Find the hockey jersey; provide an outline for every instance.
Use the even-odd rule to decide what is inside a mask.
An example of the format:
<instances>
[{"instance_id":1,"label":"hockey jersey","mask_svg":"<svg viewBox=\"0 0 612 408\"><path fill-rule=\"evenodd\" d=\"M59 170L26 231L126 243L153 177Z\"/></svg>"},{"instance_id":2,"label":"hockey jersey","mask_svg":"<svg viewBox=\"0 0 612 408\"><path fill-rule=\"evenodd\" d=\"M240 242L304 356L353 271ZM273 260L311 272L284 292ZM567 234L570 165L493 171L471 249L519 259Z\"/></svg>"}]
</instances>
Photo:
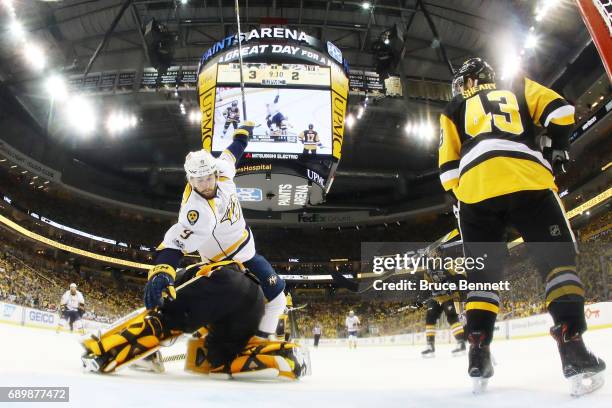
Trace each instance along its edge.
<instances>
[{"instance_id":1,"label":"hockey jersey","mask_svg":"<svg viewBox=\"0 0 612 408\"><path fill-rule=\"evenodd\" d=\"M458 95L449 103L440 117L440 136L439 159L440 179L445 190L452 190L461 203L475 203L489 198L524 190L556 189L551 165L543 156L535 140L535 127L570 126L574 123L574 109L556 92L527 78L522 78L507 88L498 88L495 83L487 83L469 89Z\"/></svg>"},{"instance_id":2,"label":"hockey jersey","mask_svg":"<svg viewBox=\"0 0 612 408\"><path fill-rule=\"evenodd\" d=\"M312 150L316 149L320 139L317 132L313 130L305 130L300 134L299 139L303 144L304 145L304 149L308 150Z\"/></svg>"},{"instance_id":3,"label":"hockey jersey","mask_svg":"<svg viewBox=\"0 0 612 408\"><path fill-rule=\"evenodd\" d=\"M247 227L236 192L236 186L233 180L236 172L235 167L235 158L227 149L215 160L219 174L216 196L211 199L207 199L191 189L191 185L187 184L184 193L177 223L166 232L162 245L159 249L167 248L180 250L184 253L198 252L204 262L215 262L232 259L242 262L249 261L255 254L255 248L250 229Z\"/></svg>"},{"instance_id":4,"label":"hockey jersey","mask_svg":"<svg viewBox=\"0 0 612 408\"><path fill-rule=\"evenodd\" d=\"M239 122L240 120L240 112L238 107L228 107L224 116L225 116L227 121L232 122Z\"/></svg>"},{"instance_id":5,"label":"hockey jersey","mask_svg":"<svg viewBox=\"0 0 612 408\"><path fill-rule=\"evenodd\" d=\"M67 290L63 295L61 299L61 305L66 307L67 310L74 311L78 310L80 305L85 303L84 298L81 292L77 290L73 296L70 290Z\"/></svg>"},{"instance_id":6,"label":"hockey jersey","mask_svg":"<svg viewBox=\"0 0 612 408\"><path fill-rule=\"evenodd\" d=\"M359 326L360 322L359 318L356 316L347 316L345 320L345 324L347 328L347 331L352 332L357 331Z\"/></svg>"}]
</instances>

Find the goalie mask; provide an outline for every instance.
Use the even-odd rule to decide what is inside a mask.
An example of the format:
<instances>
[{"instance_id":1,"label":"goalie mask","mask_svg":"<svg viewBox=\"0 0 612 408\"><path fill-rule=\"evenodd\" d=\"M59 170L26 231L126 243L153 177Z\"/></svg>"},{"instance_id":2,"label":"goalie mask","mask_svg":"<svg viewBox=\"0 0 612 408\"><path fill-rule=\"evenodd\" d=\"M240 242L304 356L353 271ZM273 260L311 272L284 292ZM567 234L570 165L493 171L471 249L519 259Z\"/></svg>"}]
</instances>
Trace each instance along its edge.
<instances>
[{"instance_id":1,"label":"goalie mask","mask_svg":"<svg viewBox=\"0 0 612 408\"><path fill-rule=\"evenodd\" d=\"M470 58L464 62L460 68L454 73L452 83L452 93L453 97L463 92L465 83L469 77L478 82L478 84L491 83L495 81L495 73L492 67L484 60L480 58Z\"/></svg>"},{"instance_id":2,"label":"goalie mask","mask_svg":"<svg viewBox=\"0 0 612 408\"><path fill-rule=\"evenodd\" d=\"M193 189L208 199L214 197L216 189L217 176L218 172L215 159L207 150L200 150L199 151L191 152L187 155L184 167L187 179Z\"/></svg>"}]
</instances>

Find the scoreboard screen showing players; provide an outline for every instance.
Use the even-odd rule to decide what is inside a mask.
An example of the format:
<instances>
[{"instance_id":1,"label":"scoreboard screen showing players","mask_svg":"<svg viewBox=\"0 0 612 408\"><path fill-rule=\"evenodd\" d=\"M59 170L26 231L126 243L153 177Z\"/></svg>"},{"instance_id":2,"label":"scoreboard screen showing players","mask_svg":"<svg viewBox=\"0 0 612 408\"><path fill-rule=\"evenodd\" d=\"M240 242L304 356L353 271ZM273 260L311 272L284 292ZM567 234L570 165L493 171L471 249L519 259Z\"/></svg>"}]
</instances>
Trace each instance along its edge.
<instances>
[{"instance_id":1,"label":"scoreboard screen showing players","mask_svg":"<svg viewBox=\"0 0 612 408\"><path fill-rule=\"evenodd\" d=\"M331 96L329 88L329 71L326 78L314 73L307 78L312 88L285 87L281 85L270 87L246 83L245 90L247 116L248 120L255 122L256 126L246 151L250 153L289 153L319 155L332 155L332 137ZM223 151L231 142L234 129L244 118L240 85L224 86L218 80L215 99L214 124L212 147L213 152ZM269 79L270 70L258 69L253 76L261 82ZM290 85L294 71L288 71L289 78L277 78L276 81L285 81ZM225 71L228 76L238 76L240 72Z\"/></svg>"}]
</instances>

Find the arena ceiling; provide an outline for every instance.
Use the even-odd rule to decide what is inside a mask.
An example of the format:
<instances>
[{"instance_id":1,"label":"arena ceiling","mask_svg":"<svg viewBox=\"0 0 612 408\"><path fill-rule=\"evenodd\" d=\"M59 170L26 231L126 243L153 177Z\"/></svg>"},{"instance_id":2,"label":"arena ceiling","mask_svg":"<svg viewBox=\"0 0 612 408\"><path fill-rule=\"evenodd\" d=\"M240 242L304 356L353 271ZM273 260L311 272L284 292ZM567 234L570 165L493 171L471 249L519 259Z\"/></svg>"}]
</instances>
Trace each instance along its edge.
<instances>
[{"instance_id":1,"label":"arena ceiling","mask_svg":"<svg viewBox=\"0 0 612 408\"><path fill-rule=\"evenodd\" d=\"M405 123L431 123L435 129L438 114L446 102L448 91L452 69L469 57L477 55L487 58L498 71L521 54L523 69L532 77L549 86L562 77L568 67L589 45L590 39L573 0L547 1L551 6L544 11L537 9L539 2L524 0L371 0L367 9L361 1L323 0L240 0L243 30L266 24L281 24L336 43L353 69L374 71L376 57L372 46L396 26L404 37L398 47L400 58L395 70L413 86L425 89L424 95L376 99L369 104L363 117L346 133L342 160L327 204L331 206L365 205L382 206L441 192L436 175L437 131L427 137L404 132ZM10 4L30 43L38 46L47 62L43 70L35 71L23 58L24 50L10 37L9 14L4 7L1 22L8 29L0 42L0 95L5 105L14 106L1 120L28 120L40 130L31 144L60 145L71 159L143 184L144 192L174 195L184 180L180 170L186 152L199 146L199 128L180 111L180 101L189 109L197 107L195 92L180 92L177 97L171 89L145 93L133 92L95 97L99 111L123 108L133 112L138 124L128 132L111 138L102 128L85 138L60 123L43 82L53 74L68 76L83 73L91 61L90 72L129 69L141 70L149 65L140 26L154 17L176 35L174 65L196 65L204 50L236 30L235 0L141 1L100 0L50 1L3 1ZM537 35L537 47L522 50L529 32ZM353 109L362 102L363 96L352 95L349 102ZM125 9L113 32L108 31L121 9ZM106 35L108 42L96 52Z\"/></svg>"}]
</instances>

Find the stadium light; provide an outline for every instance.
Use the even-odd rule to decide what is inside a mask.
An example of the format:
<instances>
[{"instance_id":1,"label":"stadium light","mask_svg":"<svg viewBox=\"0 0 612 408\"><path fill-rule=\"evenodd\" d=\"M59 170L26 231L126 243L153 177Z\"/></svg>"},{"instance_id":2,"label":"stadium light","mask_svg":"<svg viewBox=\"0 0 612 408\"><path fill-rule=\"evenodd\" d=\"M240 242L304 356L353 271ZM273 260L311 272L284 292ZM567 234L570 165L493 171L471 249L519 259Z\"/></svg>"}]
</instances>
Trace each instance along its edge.
<instances>
[{"instance_id":1,"label":"stadium light","mask_svg":"<svg viewBox=\"0 0 612 408\"><path fill-rule=\"evenodd\" d=\"M352 114L348 114L345 121L346 123L347 128L350 129L354 126L355 121L355 117Z\"/></svg>"},{"instance_id":2,"label":"stadium light","mask_svg":"<svg viewBox=\"0 0 612 408\"><path fill-rule=\"evenodd\" d=\"M428 122L423 122L420 127L421 139L425 139L427 140L432 139L435 133L435 130L432 124Z\"/></svg>"},{"instance_id":3,"label":"stadium light","mask_svg":"<svg viewBox=\"0 0 612 408\"><path fill-rule=\"evenodd\" d=\"M201 112L199 109L195 109L191 111L189 115L189 121L193 123L197 123L200 121L201 117Z\"/></svg>"},{"instance_id":4,"label":"stadium light","mask_svg":"<svg viewBox=\"0 0 612 408\"><path fill-rule=\"evenodd\" d=\"M45 83L45 87L49 95L55 100L62 101L67 99L68 95L67 87L65 81L60 76L56 75L52 75Z\"/></svg>"},{"instance_id":5,"label":"stadium light","mask_svg":"<svg viewBox=\"0 0 612 408\"><path fill-rule=\"evenodd\" d=\"M404 125L404 130L407 135L411 134L413 130L413 126L411 122L407 122L405 126Z\"/></svg>"},{"instance_id":6,"label":"stadium light","mask_svg":"<svg viewBox=\"0 0 612 408\"><path fill-rule=\"evenodd\" d=\"M18 21L17 20L13 20L9 25L9 32L12 37L16 40L23 40L25 37L25 31L22 24Z\"/></svg>"},{"instance_id":7,"label":"stadium light","mask_svg":"<svg viewBox=\"0 0 612 408\"><path fill-rule=\"evenodd\" d=\"M31 43L26 43L23 49L24 55L27 62L36 70L40 70L44 69L47 63L45 54L41 48Z\"/></svg>"},{"instance_id":8,"label":"stadium light","mask_svg":"<svg viewBox=\"0 0 612 408\"><path fill-rule=\"evenodd\" d=\"M137 119L135 115L131 115L124 112L113 112L108 116L106 123L106 127L108 131L112 134L120 133L130 128L134 128L137 123Z\"/></svg>"},{"instance_id":9,"label":"stadium light","mask_svg":"<svg viewBox=\"0 0 612 408\"><path fill-rule=\"evenodd\" d=\"M536 47L537 45L537 38L535 34L531 32L527 35L524 47L527 49L532 49Z\"/></svg>"},{"instance_id":10,"label":"stadium light","mask_svg":"<svg viewBox=\"0 0 612 408\"><path fill-rule=\"evenodd\" d=\"M550 10L550 9L554 7L558 1L559 0L542 0L535 10L535 20L539 22L540 21L547 15Z\"/></svg>"},{"instance_id":11,"label":"stadium light","mask_svg":"<svg viewBox=\"0 0 612 408\"><path fill-rule=\"evenodd\" d=\"M94 108L90 101L80 96L75 96L68 100L66 105L67 121L78 132L82 134L87 134L92 132L96 128L97 120Z\"/></svg>"},{"instance_id":12,"label":"stadium light","mask_svg":"<svg viewBox=\"0 0 612 408\"><path fill-rule=\"evenodd\" d=\"M507 54L502 65L504 68L502 72L501 80L509 80L513 78L517 74L520 69L521 64L521 60L520 56L516 55L516 54L512 52Z\"/></svg>"},{"instance_id":13,"label":"stadium light","mask_svg":"<svg viewBox=\"0 0 612 408\"><path fill-rule=\"evenodd\" d=\"M371 7L371 3L367 1L366 1L362 3L361 6L364 10L369 10Z\"/></svg>"}]
</instances>

